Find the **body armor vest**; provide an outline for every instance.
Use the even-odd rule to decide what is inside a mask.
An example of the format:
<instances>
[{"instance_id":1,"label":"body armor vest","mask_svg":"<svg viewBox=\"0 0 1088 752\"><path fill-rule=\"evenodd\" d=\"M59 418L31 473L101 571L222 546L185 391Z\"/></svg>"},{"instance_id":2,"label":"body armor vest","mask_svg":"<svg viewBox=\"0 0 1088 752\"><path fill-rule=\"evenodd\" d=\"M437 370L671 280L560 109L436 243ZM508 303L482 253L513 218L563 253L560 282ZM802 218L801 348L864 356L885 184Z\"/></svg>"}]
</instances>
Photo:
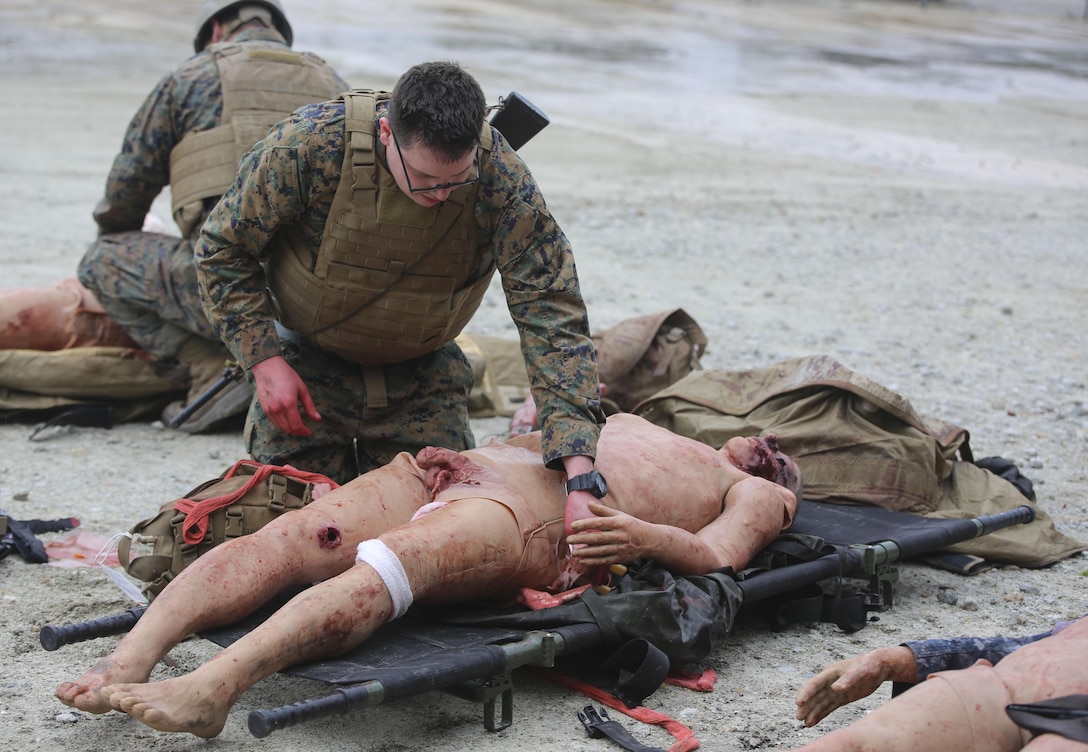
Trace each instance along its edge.
<instances>
[{"instance_id":1,"label":"body armor vest","mask_svg":"<svg viewBox=\"0 0 1088 752\"><path fill-rule=\"evenodd\" d=\"M240 44L218 44L207 48L214 54L219 70L223 102L221 124L216 128L188 134L175 146L170 155L170 179L173 217L185 237L205 220L204 199L221 196L234 181L240 159L254 144L265 137L272 126L303 105L328 100L340 93L340 87L334 74L322 59L310 53Z\"/></svg>"},{"instance_id":2,"label":"body armor vest","mask_svg":"<svg viewBox=\"0 0 1088 752\"><path fill-rule=\"evenodd\" d=\"M389 95L358 90L345 94L345 156L340 179L316 256L292 232L280 232L265 269L280 323L340 357L368 367L400 362L434 352L458 335L479 307L496 267L493 258L480 258L474 212L479 183L453 190L445 202L430 208L418 205L398 187L389 172L378 165L376 146L376 102ZM492 143L490 125L483 123L477 164L486 164Z\"/></svg>"}]
</instances>

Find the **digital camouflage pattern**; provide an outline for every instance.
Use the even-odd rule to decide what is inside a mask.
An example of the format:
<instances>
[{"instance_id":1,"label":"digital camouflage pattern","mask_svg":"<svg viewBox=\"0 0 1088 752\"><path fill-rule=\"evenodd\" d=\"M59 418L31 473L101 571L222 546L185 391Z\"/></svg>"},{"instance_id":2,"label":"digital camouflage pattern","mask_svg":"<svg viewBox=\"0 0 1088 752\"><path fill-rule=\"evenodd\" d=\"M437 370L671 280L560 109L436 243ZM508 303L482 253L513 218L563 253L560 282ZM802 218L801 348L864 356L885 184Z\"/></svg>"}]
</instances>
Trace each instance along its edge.
<instances>
[{"instance_id":1,"label":"digital camouflage pattern","mask_svg":"<svg viewBox=\"0 0 1088 752\"><path fill-rule=\"evenodd\" d=\"M211 129L221 124L223 103L218 68L214 55L208 49L191 57L159 81L130 122L121 147L107 179L104 195L92 213L99 228L99 237L79 264L79 280L96 295L111 317L143 347L159 358L171 358L191 332L215 340L215 331L207 321L200 302L192 258L197 231L184 238L140 230L156 196L170 183L170 153L185 134ZM241 30L231 39L232 43L272 49L286 48L282 35L272 29L254 28ZM342 91L349 86L337 76Z\"/></svg>"},{"instance_id":2,"label":"digital camouflage pattern","mask_svg":"<svg viewBox=\"0 0 1088 752\"><path fill-rule=\"evenodd\" d=\"M969 668L979 660L984 659L995 665L1010 653L1023 646L1051 636L1072 622L1060 622L1050 631L1030 636L1012 637L1001 636L989 637L964 637L945 639L933 639L901 643L914 653L920 682L936 672Z\"/></svg>"},{"instance_id":3,"label":"digital camouflage pattern","mask_svg":"<svg viewBox=\"0 0 1088 752\"><path fill-rule=\"evenodd\" d=\"M602 418L596 360L569 242L549 212L529 169L495 130L490 160L482 164L476 209L480 260L475 269L497 266L511 315L519 330L534 396L540 410L544 460L551 468L562 468L560 458L570 455L594 456ZM196 248L198 276L206 313L236 359L246 367L282 353L261 264L281 247L274 241L278 233L290 232L294 240L315 254L320 246L330 206L339 183L344 154L344 104L338 100L306 106L278 125L242 159L236 181L210 215ZM348 399L360 426L378 418L367 406L365 394L356 388L335 395L336 408L317 402L318 411L343 408ZM433 413L407 402L397 406L404 420L420 420L419 435L428 435ZM472 375L465 362L465 381L445 375L451 390L444 399L466 402ZM379 165L384 169L385 151L377 144ZM426 378L439 380L444 375L433 372ZM388 368L385 381L392 386Z\"/></svg>"},{"instance_id":4,"label":"digital camouflage pattern","mask_svg":"<svg viewBox=\"0 0 1088 752\"><path fill-rule=\"evenodd\" d=\"M298 340L284 343L284 356L305 382L323 420L309 423L311 437L299 437L283 434L262 411L257 400L252 401L246 424L245 442L249 455L259 462L278 465L288 464L326 475L343 484L363 473L389 464L400 451L414 455L427 446L442 446L458 451L475 447L468 414L468 393L472 385L472 370L460 349L452 342L432 354L383 368L388 406L359 409L359 404L368 405L367 386L360 366Z\"/></svg>"}]
</instances>

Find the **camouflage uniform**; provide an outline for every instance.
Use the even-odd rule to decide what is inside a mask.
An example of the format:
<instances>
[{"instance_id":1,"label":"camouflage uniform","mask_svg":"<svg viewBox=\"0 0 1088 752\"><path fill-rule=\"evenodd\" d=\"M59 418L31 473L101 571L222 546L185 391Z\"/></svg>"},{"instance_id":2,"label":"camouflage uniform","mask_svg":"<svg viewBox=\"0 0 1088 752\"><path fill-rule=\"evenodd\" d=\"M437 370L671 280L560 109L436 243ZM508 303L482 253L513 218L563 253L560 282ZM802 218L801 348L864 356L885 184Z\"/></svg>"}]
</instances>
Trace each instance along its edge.
<instances>
[{"instance_id":1,"label":"camouflage uniform","mask_svg":"<svg viewBox=\"0 0 1088 752\"><path fill-rule=\"evenodd\" d=\"M979 660L984 659L995 665L1003 658L1018 648L1051 636L1073 622L1059 622L1053 629L1047 632L1029 636L1015 637L998 636L994 637L965 637L946 639L932 639L921 641L912 641L901 643L914 653L920 681L925 680L931 673L969 668Z\"/></svg>"},{"instance_id":2,"label":"camouflage uniform","mask_svg":"<svg viewBox=\"0 0 1088 752\"><path fill-rule=\"evenodd\" d=\"M198 276L207 315L236 359L247 368L282 352L305 382L322 417L312 437L283 436L254 401L246 427L249 454L261 462L289 463L343 480L387 462L399 451L415 452L430 444L460 451L473 445L466 403L472 383L471 367L453 340L432 354L383 368L388 395L388 407L371 406L361 366L319 349L304 337L280 344L262 264L279 250L275 235L287 232L315 255L319 249L344 160L344 104L341 100L305 106L284 121L241 160L238 179L209 216L196 249ZM602 416L596 360L569 242L549 213L531 173L495 130L489 161L483 162L475 210L479 260L474 269L498 268L509 309L520 332L524 356L542 420L543 458L548 467L561 469L564 455L594 456ZM378 143L378 163L385 170L385 151ZM529 233L514 229L532 223ZM385 104L380 104L376 116L385 115Z\"/></svg>"},{"instance_id":3,"label":"camouflage uniform","mask_svg":"<svg viewBox=\"0 0 1088 752\"><path fill-rule=\"evenodd\" d=\"M81 283L93 292L112 318L138 343L158 358L172 358L191 333L216 341L217 336L202 310L192 257L200 223L185 238L141 231L144 219L157 195L170 183L170 153L185 135L217 127L221 123L223 104L219 70L213 54L207 49L193 56L159 82L130 122L120 153L116 157L107 180L105 195L92 213L101 233L80 262L78 273ZM282 35L271 28L244 29L232 37L231 43L276 50L287 47ZM336 76L341 92L349 85ZM208 199L204 205L210 210L216 199Z\"/></svg>"}]
</instances>

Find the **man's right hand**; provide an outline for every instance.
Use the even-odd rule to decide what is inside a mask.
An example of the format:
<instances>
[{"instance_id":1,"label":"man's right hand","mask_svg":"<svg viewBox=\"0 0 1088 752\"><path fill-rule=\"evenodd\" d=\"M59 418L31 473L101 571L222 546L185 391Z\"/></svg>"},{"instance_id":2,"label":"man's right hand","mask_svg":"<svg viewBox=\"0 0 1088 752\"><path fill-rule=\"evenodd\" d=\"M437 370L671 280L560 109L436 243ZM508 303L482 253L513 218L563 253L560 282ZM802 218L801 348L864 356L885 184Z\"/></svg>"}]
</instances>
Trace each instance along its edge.
<instances>
[{"instance_id":1,"label":"man's right hand","mask_svg":"<svg viewBox=\"0 0 1088 752\"><path fill-rule=\"evenodd\" d=\"M306 437L312 434L307 426L299 409L300 404L308 419L317 421L322 420L302 379L282 356L274 356L254 365L251 369L256 385L256 392L262 409L269 418L280 430L289 435Z\"/></svg>"}]
</instances>

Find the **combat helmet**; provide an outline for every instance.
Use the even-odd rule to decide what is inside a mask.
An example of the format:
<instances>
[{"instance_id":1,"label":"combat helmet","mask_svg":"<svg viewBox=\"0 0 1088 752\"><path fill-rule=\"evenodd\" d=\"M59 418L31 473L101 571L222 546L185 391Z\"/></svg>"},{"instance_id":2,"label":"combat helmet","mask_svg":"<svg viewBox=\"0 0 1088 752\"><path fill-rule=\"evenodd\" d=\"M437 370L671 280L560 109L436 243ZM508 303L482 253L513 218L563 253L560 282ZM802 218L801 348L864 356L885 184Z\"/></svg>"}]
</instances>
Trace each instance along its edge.
<instances>
[{"instance_id":1,"label":"combat helmet","mask_svg":"<svg viewBox=\"0 0 1088 752\"><path fill-rule=\"evenodd\" d=\"M194 38L194 50L199 53L206 45L211 33L211 24L213 19L224 11L242 6L261 6L267 9L271 15L273 24L284 38L289 47L293 42L293 32L282 7L280 0L204 0L199 10L196 25L196 32Z\"/></svg>"}]
</instances>

